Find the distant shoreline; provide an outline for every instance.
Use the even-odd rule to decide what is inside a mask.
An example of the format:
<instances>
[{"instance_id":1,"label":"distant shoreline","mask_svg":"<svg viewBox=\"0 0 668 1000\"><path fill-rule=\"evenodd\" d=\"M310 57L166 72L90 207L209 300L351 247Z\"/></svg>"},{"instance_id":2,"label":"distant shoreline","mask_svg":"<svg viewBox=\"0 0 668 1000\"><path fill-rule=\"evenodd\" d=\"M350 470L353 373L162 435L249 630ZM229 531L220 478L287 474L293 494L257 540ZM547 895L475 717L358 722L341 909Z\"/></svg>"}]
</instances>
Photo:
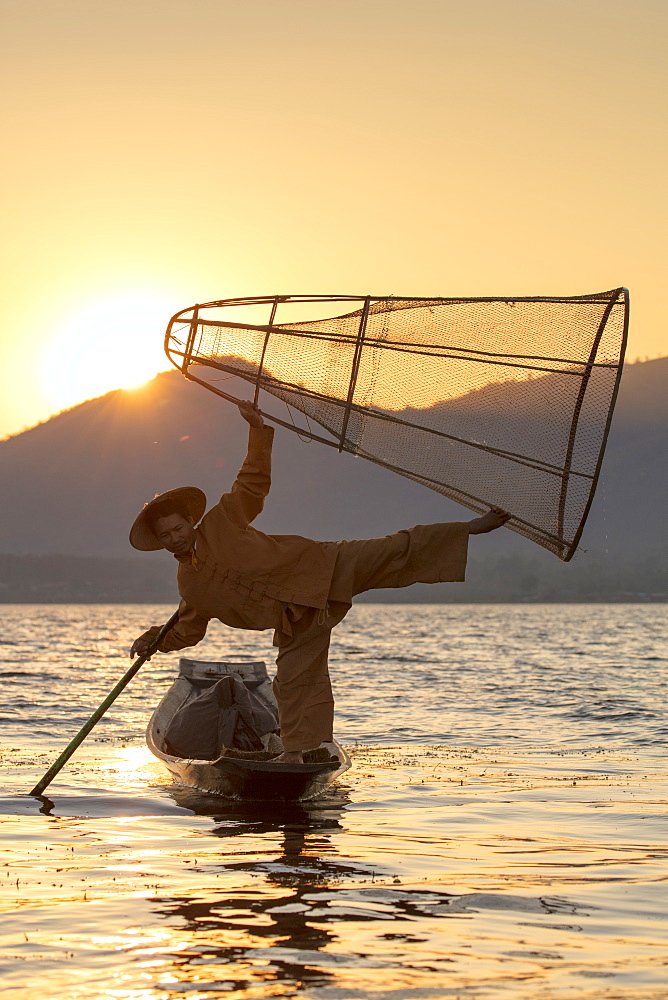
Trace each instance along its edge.
<instances>
[{"instance_id":1,"label":"distant shoreline","mask_svg":"<svg viewBox=\"0 0 668 1000\"><path fill-rule=\"evenodd\" d=\"M496 554L473 553L470 557L466 583L417 584L405 589L373 591L359 596L355 603L402 604L621 604L664 603L668 601L668 562L659 551L651 557L590 552L584 558L565 564L544 553ZM172 560L157 557L132 557L126 558L60 555L17 555L0 553L0 604L82 604L176 604L179 600Z\"/></svg>"}]
</instances>

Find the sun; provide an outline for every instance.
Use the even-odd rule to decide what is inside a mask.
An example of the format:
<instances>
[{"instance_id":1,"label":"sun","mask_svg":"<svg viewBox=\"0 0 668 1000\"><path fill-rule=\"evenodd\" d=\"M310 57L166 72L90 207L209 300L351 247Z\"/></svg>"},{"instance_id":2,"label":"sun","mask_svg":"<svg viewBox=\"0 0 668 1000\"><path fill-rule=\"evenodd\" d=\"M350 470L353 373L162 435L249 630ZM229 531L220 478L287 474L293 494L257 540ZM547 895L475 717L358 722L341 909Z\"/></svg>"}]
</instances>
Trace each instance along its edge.
<instances>
[{"instance_id":1,"label":"sun","mask_svg":"<svg viewBox=\"0 0 668 1000\"><path fill-rule=\"evenodd\" d=\"M170 366L163 352L164 331L174 306L164 295L128 293L99 299L70 314L54 332L43 354L42 379L44 391L55 407L62 410L115 389L129 389L140 385Z\"/></svg>"}]
</instances>

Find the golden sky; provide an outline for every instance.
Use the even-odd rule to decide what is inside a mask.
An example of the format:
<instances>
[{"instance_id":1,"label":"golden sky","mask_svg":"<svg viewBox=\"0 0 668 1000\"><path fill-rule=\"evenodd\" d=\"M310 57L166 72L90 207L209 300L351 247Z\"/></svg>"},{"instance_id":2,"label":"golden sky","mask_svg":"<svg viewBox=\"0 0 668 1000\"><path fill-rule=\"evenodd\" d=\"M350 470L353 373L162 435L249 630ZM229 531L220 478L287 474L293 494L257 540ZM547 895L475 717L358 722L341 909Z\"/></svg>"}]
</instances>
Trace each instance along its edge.
<instances>
[{"instance_id":1,"label":"golden sky","mask_svg":"<svg viewBox=\"0 0 668 1000\"><path fill-rule=\"evenodd\" d=\"M20 430L66 406L167 367L161 341L169 315L195 302L241 295L312 292L406 296L578 294L627 285L631 291L630 358L668 354L666 311L666 125L668 5L662 0L205 0L0 0L3 113L2 370L0 436Z\"/></svg>"}]
</instances>

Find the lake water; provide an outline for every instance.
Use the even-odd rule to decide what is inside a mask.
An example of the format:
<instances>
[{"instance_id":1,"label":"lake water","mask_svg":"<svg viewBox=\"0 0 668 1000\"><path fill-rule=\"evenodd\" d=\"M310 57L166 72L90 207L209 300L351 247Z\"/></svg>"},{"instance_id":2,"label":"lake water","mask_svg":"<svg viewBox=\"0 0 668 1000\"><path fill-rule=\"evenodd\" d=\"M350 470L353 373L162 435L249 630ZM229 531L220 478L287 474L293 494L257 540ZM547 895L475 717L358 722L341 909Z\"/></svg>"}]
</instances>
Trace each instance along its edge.
<instances>
[{"instance_id":1,"label":"lake water","mask_svg":"<svg viewBox=\"0 0 668 1000\"><path fill-rule=\"evenodd\" d=\"M667 607L656 605L357 605L334 633L331 668L337 702L337 736L350 751L354 765L325 797L302 806L243 805L176 787L142 742L148 716L178 670L178 654L157 656L145 666L50 787L43 802L26 795L128 666L127 649L140 630L169 618L172 608L140 606L3 606L0 654L2 736L0 993L22 1000L141 1000L298 997L302 1000L418 1000L481 998L548 1000L656 1000L668 997L666 762ZM270 633L235 632L217 624L196 652L202 660L262 658L273 665Z\"/></svg>"}]
</instances>

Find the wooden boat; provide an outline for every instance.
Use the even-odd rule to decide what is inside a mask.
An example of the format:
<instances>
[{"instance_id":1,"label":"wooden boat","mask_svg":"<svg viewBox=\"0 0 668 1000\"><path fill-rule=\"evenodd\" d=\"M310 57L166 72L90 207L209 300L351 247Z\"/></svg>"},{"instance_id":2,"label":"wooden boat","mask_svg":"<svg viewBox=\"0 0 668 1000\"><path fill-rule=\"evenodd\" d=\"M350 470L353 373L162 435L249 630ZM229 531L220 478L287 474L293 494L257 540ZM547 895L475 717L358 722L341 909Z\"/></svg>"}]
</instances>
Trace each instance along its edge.
<instances>
[{"instance_id":1,"label":"wooden boat","mask_svg":"<svg viewBox=\"0 0 668 1000\"><path fill-rule=\"evenodd\" d=\"M178 710L225 675L237 676L265 705L277 708L264 661L238 662L206 662L181 657L179 675L154 712L149 722L146 737L148 748L167 768L178 783L212 794L243 800L301 801L315 797L334 779L350 767L350 759L337 741L322 744L333 759L311 763L297 764L239 758L225 754L213 760L186 759L169 754L165 747L165 736L170 722ZM276 753L280 752L280 743L276 748Z\"/></svg>"}]
</instances>

